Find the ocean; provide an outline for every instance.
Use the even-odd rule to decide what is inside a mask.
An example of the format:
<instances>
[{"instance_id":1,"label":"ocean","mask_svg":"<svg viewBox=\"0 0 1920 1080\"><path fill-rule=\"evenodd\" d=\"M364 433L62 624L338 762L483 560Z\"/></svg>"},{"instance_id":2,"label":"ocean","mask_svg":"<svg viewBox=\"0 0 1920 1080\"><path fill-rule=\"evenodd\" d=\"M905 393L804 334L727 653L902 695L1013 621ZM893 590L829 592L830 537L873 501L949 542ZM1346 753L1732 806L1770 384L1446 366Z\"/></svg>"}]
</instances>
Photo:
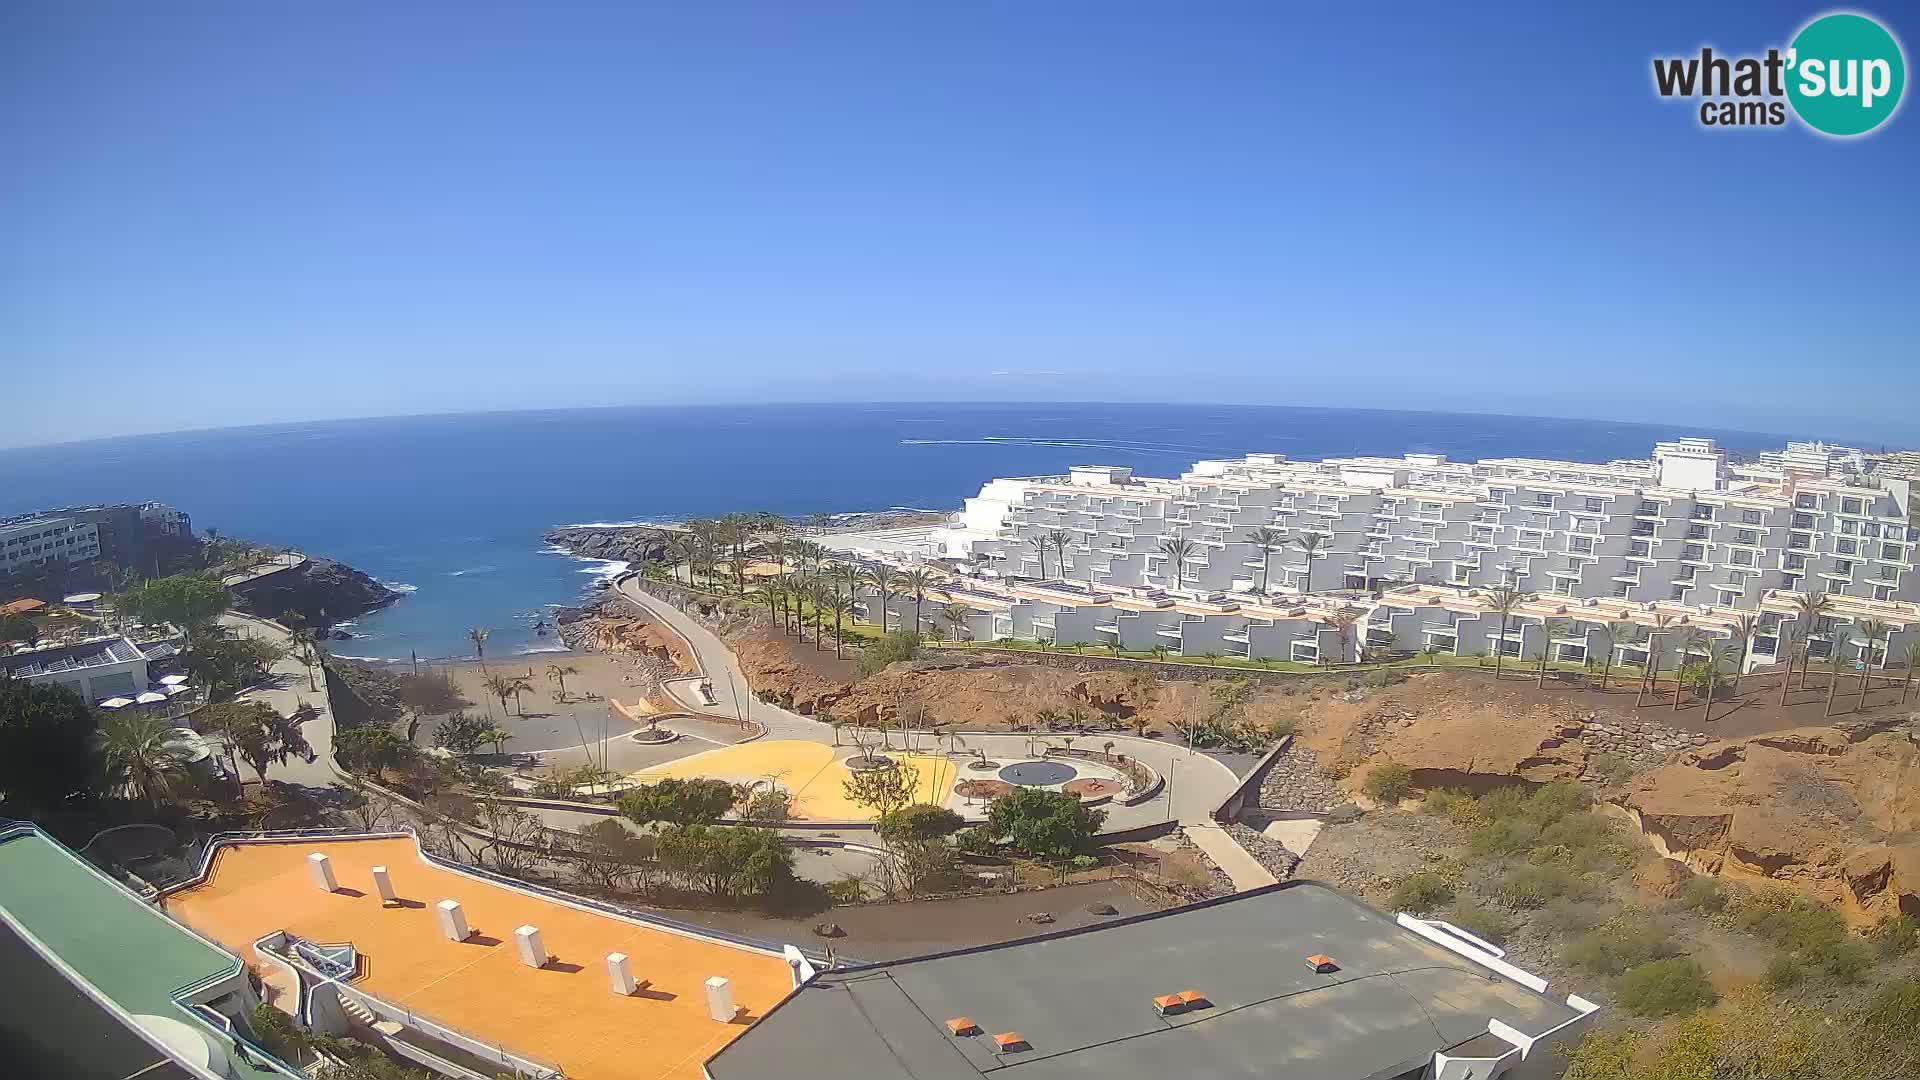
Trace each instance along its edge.
<instances>
[{"instance_id":1,"label":"ocean","mask_svg":"<svg viewBox=\"0 0 1920 1080\"><path fill-rule=\"evenodd\" d=\"M1683 435L1710 435L1737 452L1779 446L1785 436L1580 420L1284 407L1045 404L898 404L610 408L356 420L220 429L0 451L0 516L59 505L160 499L190 513L196 529L290 546L352 564L407 594L402 600L347 627L357 638L335 643L339 654L392 660L467 655L469 626L491 627L490 656L559 649L558 641L535 635L532 624L622 566L572 558L546 547L542 531L558 525L673 520L741 510L797 515L906 507L955 509L989 477L1053 473L1075 464L1121 464L1145 474L1176 474L1195 459L1273 450L1302 460L1334 455L1442 452L1458 458L1533 456L1594 460L1646 456L1655 440Z\"/></svg>"}]
</instances>

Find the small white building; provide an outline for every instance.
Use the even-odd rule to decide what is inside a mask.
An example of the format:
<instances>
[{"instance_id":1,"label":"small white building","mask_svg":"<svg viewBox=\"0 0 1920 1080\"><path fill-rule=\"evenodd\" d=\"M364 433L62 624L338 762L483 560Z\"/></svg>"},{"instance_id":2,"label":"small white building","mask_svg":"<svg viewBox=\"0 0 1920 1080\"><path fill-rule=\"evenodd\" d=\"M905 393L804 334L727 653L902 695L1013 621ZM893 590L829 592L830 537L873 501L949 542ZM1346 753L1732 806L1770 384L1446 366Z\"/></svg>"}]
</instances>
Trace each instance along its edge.
<instances>
[{"instance_id":1,"label":"small white building","mask_svg":"<svg viewBox=\"0 0 1920 1080\"><path fill-rule=\"evenodd\" d=\"M125 636L113 636L72 644L31 647L0 657L0 669L14 677L28 681L57 683L72 689L90 703L117 696L132 697L148 688L148 656Z\"/></svg>"}]
</instances>

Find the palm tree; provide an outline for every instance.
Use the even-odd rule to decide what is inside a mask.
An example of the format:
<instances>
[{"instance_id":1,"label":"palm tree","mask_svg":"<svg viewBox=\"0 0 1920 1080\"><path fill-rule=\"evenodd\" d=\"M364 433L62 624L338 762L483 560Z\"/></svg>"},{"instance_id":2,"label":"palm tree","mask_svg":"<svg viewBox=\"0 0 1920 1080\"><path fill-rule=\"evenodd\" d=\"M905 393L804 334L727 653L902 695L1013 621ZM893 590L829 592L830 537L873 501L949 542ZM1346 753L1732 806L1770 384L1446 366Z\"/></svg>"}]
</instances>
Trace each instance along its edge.
<instances>
[{"instance_id":1,"label":"palm tree","mask_svg":"<svg viewBox=\"0 0 1920 1080\"><path fill-rule=\"evenodd\" d=\"M951 602L944 605L937 616L952 627L956 635L960 636L965 640L972 640L967 623L967 610L963 605Z\"/></svg>"},{"instance_id":2,"label":"palm tree","mask_svg":"<svg viewBox=\"0 0 1920 1080\"><path fill-rule=\"evenodd\" d=\"M1832 605L1829 593L1796 593L1794 600L1796 621L1800 623L1803 639L1809 644L1821 635L1823 621ZM1805 686L1811 655L1811 649L1802 665L1800 685Z\"/></svg>"},{"instance_id":3,"label":"palm tree","mask_svg":"<svg viewBox=\"0 0 1920 1080\"><path fill-rule=\"evenodd\" d=\"M1606 643L1606 654L1603 660L1603 668L1600 688L1604 693L1608 688L1611 667L1614 662L1617 650L1623 646L1636 643L1640 632L1638 624L1624 620L1614 620L1605 623L1599 628Z\"/></svg>"},{"instance_id":4,"label":"palm tree","mask_svg":"<svg viewBox=\"0 0 1920 1080\"><path fill-rule=\"evenodd\" d=\"M1184 566L1186 559L1199 547L1196 543L1183 537L1176 535L1161 541L1157 548L1166 558L1166 567L1162 570L1171 591L1178 591L1183 585L1185 574Z\"/></svg>"},{"instance_id":5,"label":"palm tree","mask_svg":"<svg viewBox=\"0 0 1920 1080\"><path fill-rule=\"evenodd\" d=\"M1779 706L1785 709L1792 682L1792 675L1796 661L1805 664L1809 654L1805 629L1797 621L1788 623L1780 632L1778 649L1785 654L1786 668L1782 676Z\"/></svg>"},{"instance_id":6,"label":"palm tree","mask_svg":"<svg viewBox=\"0 0 1920 1080\"><path fill-rule=\"evenodd\" d=\"M1542 646L1538 671L1537 686L1543 688L1548 667L1554 646L1554 639L1567 633L1569 626L1568 621L1556 619L1547 619L1542 621Z\"/></svg>"},{"instance_id":7,"label":"palm tree","mask_svg":"<svg viewBox=\"0 0 1920 1080\"><path fill-rule=\"evenodd\" d=\"M1064 579L1066 575L1066 553L1073 540L1073 536L1069 531L1062 529L1056 529L1045 534L1045 539L1056 551L1056 568L1060 577Z\"/></svg>"},{"instance_id":8,"label":"palm tree","mask_svg":"<svg viewBox=\"0 0 1920 1080\"><path fill-rule=\"evenodd\" d=\"M1679 633L1678 667L1676 674L1676 684L1673 700L1673 711L1677 713L1680 707L1682 690L1684 683L1684 670L1694 649L1699 646L1704 633L1697 627L1688 626Z\"/></svg>"},{"instance_id":9,"label":"palm tree","mask_svg":"<svg viewBox=\"0 0 1920 1080\"><path fill-rule=\"evenodd\" d=\"M1502 676L1506 638L1510 618L1514 611L1532 597L1509 584L1504 584L1488 590L1481 600L1482 606L1491 612L1498 612L1500 617L1498 637L1494 651L1496 662L1496 681ZM1304 534L1296 539L1296 543L1308 536L1315 536L1317 545L1318 534Z\"/></svg>"},{"instance_id":10,"label":"palm tree","mask_svg":"<svg viewBox=\"0 0 1920 1080\"><path fill-rule=\"evenodd\" d=\"M525 692L529 692L534 688L532 683L527 677L514 676L508 680L516 711L523 717L525 716L524 709L519 696Z\"/></svg>"},{"instance_id":11,"label":"palm tree","mask_svg":"<svg viewBox=\"0 0 1920 1080\"><path fill-rule=\"evenodd\" d=\"M938 578L925 568L917 567L906 572L901 579L903 591L908 595L912 596L915 602L915 621L914 632L919 633L924 625L922 611L927 592L937 583Z\"/></svg>"},{"instance_id":12,"label":"palm tree","mask_svg":"<svg viewBox=\"0 0 1920 1080\"><path fill-rule=\"evenodd\" d=\"M1304 567L1300 590L1303 593L1311 593L1313 564L1316 554L1328 539L1325 535L1313 532L1301 532L1291 538L1291 543L1304 554Z\"/></svg>"},{"instance_id":13,"label":"palm tree","mask_svg":"<svg viewBox=\"0 0 1920 1080\"><path fill-rule=\"evenodd\" d=\"M678 567L684 563L687 569L687 586L691 586L693 582L693 562L699 546L699 540L690 532L675 532L668 539L665 546L667 559L675 569L674 579L678 581Z\"/></svg>"},{"instance_id":14,"label":"palm tree","mask_svg":"<svg viewBox=\"0 0 1920 1080\"><path fill-rule=\"evenodd\" d=\"M860 596L860 583L866 579L866 571L861 569L858 562L844 562L838 564L841 587L846 590L848 603Z\"/></svg>"},{"instance_id":15,"label":"palm tree","mask_svg":"<svg viewBox=\"0 0 1920 1080\"><path fill-rule=\"evenodd\" d=\"M877 564L868 570L867 579L875 591L878 598L880 617L880 628L883 635L887 632L888 606L897 582L896 574L892 568L883 564Z\"/></svg>"},{"instance_id":16,"label":"palm tree","mask_svg":"<svg viewBox=\"0 0 1920 1080\"><path fill-rule=\"evenodd\" d=\"M1916 668L1920 668L1920 635L1909 642L1904 658L1905 662L1905 675L1899 700L1904 704L1908 698L1914 679Z\"/></svg>"},{"instance_id":17,"label":"palm tree","mask_svg":"<svg viewBox=\"0 0 1920 1080\"><path fill-rule=\"evenodd\" d=\"M1864 708L1871 689L1871 680L1876 651L1881 652L1881 662L1884 667L1885 651L1881 645L1882 641L1890 639L1893 628L1887 621L1875 617L1859 621L1857 625L1865 639L1862 651L1861 692L1854 711Z\"/></svg>"},{"instance_id":18,"label":"palm tree","mask_svg":"<svg viewBox=\"0 0 1920 1080\"><path fill-rule=\"evenodd\" d=\"M836 588L826 593L825 608L833 614L836 646L836 659L843 658L844 637L842 632L843 620L851 609L851 598L847 592Z\"/></svg>"},{"instance_id":19,"label":"palm tree","mask_svg":"<svg viewBox=\"0 0 1920 1080\"><path fill-rule=\"evenodd\" d=\"M503 714L507 713L507 701L514 695L514 688L513 681L497 673L489 673L483 678L482 683L488 694L500 700Z\"/></svg>"},{"instance_id":20,"label":"palm tree","mask_svg":"<svg viewBox=\"0 0 1920 1080\"><path fill-rule=\"evenodd\" d=\"M1040 566L1039 578L1044 581L1047 577L1045 563L1047 549L1051 546L1050 534L1036 534L1025 541L1028 545L1033 547L1038 555Z\"/></svg>"},{"instance_id":21,"label":"palm tree","mask_svg":"<svg viewBox=\"0 0 1920 1080\"><path fill-rule=\"evenodd\" d=\"M317 692L317 684L314 671L315 661L315 650L319 639L311 628L299 628L291 631L288 638L289 649L307 668L309 678L310 692Z\"/></svg>"},{"instance_id":22,"label":"palm tree","mask_svg":"<svg viewBox=\"0 0 1920 1080\"><path fill-rule=\"evenodd\" d=\"M1707 723L1712 720L1711 710L1714 700L1720 669L1724 661L1735 654L1735 650L1745 648L1730 642L1716 646L1709 641L1706 659L1707 693L1702 721Z\"/></svg>"},{"instance_id":23,"label":"palm tree","mask_svg":"<svg viewBox=\"0 0 1920 1080\"><path fill-rule=\"evenodd\" d=\"M1265 595L1268 591L1270 577L1271 559L1274 549L1285 543L1285 533L1270 527L1262 526L1249 530L1248 539L1255 549L1260 551L1262 560L1260 594Z\"/></svg>"},{"instance_id":24,"label":"palm tree","mask_svg":"<svg viewBox=\"0 0 1920 1080\"><path fill-rule=\"evenodd\" d=\"M1823 716L1831 716L1840 676L1841 656L1844 643L1850 635L1837 626L1829 631L1826 638L1829 644L1829 658L1830 674L1828 686L1829 690Z\"/></svg>"},{"instance_id":25,"label":"palm tree","mask_svg":"<svg viewBox=\"0 0 1920 1080\"><path fill-rule=\"evenodd\" d=\"M550 663L547 667L545 672L548 678L558 683L560 694L564 697L566 693L565 678L570 675L577 675L579 671L576 667Z\"/></svg>"},{"instance_id":26,"label":"palm tree","mask_svg":"<svg viewBox=\"0 0 1920 1080\"><path fill-rule=\"evenodd\" d=\"M1654 624L1648 633L1647 665L1643 670L1643 677L1640 691L1636 696L1636 709L1640 707L1645 695L1650 692L1657 692L1657 679L1660 663L1659 645L1666 629L1672 623L1674 616L1666 613L1657 613L1653 616Z\"/></svg>"},{"instance_id":27,"label":"palm tree","mask_svg":"<svg viewBox=\"0 0 1920 1080\"><path fill-rule=\"evenodd\" d=\"M1754 613L1742 613L1736 616L1730 642L1737 649L1733 659L1733 674L1730 696L1735 699L1739 698L1738 690L1755 635L1759 627L1759 615Z\"/></svg>"},{"instance_id":28,"label":"palm tree","mask_svg":"<svg viewBox=\"0 0 1920 1080\"><path fill-rule=\"evenodd\" d=\"M1329 616L1329 621L1336 631L1340 652L1339 663L1347 663L1351 652L1348 646L1351 634L1359 618L1352 613L1344 610Z\"/></svg>"},{"instance_id":29,"label":"palm tree","mask_svg":"<svg viewBox=\"0 0 1920 1080\"><path fill-rule=\"evenodd\" d=\"M490 635L490 629L476 626L468 631L467 636L475 645L477 657L484 670L484 646Z\"/></svg>"},{"instance_id":30,"label":"palm tree","mask_svg":"<svg viewBox=\"0 0 1920 1080\"><path fill-rule=\"evenodd\" d=\"M162 800L170 800L183 790L183 772L189 761L187 752L176 744L171 723L157 716L129 708L104 715L95 736L97 746L114 789L156 809Z\"/></svg>"}]
</instances>

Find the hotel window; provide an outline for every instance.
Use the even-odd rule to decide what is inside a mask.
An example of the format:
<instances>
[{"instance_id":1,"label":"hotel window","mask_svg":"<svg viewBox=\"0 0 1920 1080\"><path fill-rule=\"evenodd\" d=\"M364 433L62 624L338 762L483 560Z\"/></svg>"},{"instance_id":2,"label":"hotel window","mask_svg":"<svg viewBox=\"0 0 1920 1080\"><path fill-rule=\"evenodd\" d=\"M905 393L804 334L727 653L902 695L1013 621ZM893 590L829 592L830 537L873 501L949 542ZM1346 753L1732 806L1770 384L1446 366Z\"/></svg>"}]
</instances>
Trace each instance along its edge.
<instances>
[{"instance_id":1,"label":"hotel window","mask_svg":"<svg viewBox=\"0 0 1920 1080\"><path fill-rule=\"evenodd\" d=\"M1702 540L1707 538L1708 531L1706 526L1697 524L1689 526L1686 536L1687 539Z\"/></svg>"},{"instance_id":2,"label":"hotel window","mask_svg":"<svg viewBox=\"0 0 1920 1080\"><path fill-rule=\"evenodd\" d=\"M1554 592L1559 595L1572 596L1579 581L1574 578L1560 578L1555 580Z\"/></svg>"},{"instance_id":3,"label":"hotel window","mask_svg":"<svg viewBox=\"0 0 1920 1080\"><path fill-rule=\"evenodd\" d=\"M1736 531L1733 543L1747 545L1756 545L1758 542L1757 534L1752 530L1741 529Z\"/></svg>"},{"instance_id":4,"label":"hotel window","mask_svg":"<svg viewBox=\"0 0 1920 1080\"><path fill-rule=\"evenodd\" d=\"M1674 579L1680 581L1691 582L1696 576L1697 568L1689 565L1683 565L1676 568Z\"/></svg>"},{"instance_id":5,"label":"hotel window","mask_svg":"<svg viewBox=\"0 0 1920 1080\"><path fill-rule=\"evenodd\" d=\"M1690 516L1693 520L1712 520L1714 513L1713 507L1705 505L1696 505L1692 508Z\"/></svg>"},{"instance_id":6,"label":"hotel window","mask_svg":"<svg viewBox=\"0 0 1920 1080\"><path fill-rule=\"evenodd\" d=\"M1721 606L1736 606L1742 594L1741 590L1720 589L1719 592L1719 602Z\"/></svg>"},{"instance_id":7,"label":"hotel window","mask_svg":"<svg viewBox=\"0 0 1920 1080\"><path fill-rule=\"evenodd\" d=\"M1742 512L1742 521L1747 524L1760 524L1763 520L1763 515L1761 511L1753 509L1744 509Z\"/></svg>"},{"instance_id":8,"label":"hotel window","mask_svg":"<svg viewBox=\"0 0 1920 1080\"><path fill-rule=\"evenodd\" d=\"M1861 527L1861 535L1868 537L1877 538L1881 535L1881 529L1878 523L1871 522L1864 522Z\"/></svg>"},{"instance_id":9,"label":"hotel window","mask_svg":"<svg viewBox=\"0 0 1920 1080\"><path fill-rule=\"evenodd\" d=\"M1811 548L1811 535L1800 533L1795 533L1790 536L1788 546L1790 549L1801 550L1806 550Z\"/></svg>"},{"instance_id":10,"label":"hotel window","mask_svg":"<svg viewBox=\"0 0 1920 1080\"><path fill-rule=\"evenodd\" d=\"M1488 492L1488 501L1499 504L1506 505L1508 498L1508 491L1497 489L1490 489Z\"/></svg>"},{"instance_id":11,"label":"hotel window","mask_svg":"<svg viewBox=\"0 0 1920 1080\"><path fill-rule=\"evenodd\" d=\"M1876 586L1874 589L1874 599L1884 601L1892 600L1894 591L1890 586Z\"/></svg>"},{"instance_id":12,"label":"hotel window","mask_svg":"<svg viewBox=\"0 0 1920 1080\"><path fill-rule=\"evenodd\" d=\"M1795 513L1792 517L1792 527L1799 529L1810 529L1814 527L1813 516L1809 514Z\"/></svg>"},{"instance_id":13,"label":"hotel window","mask_svg":"<svg viewBox=\"0 0 1920 1080\"><path fill-rule=\"evenodd\" d=\"M1543 535L1537 531L1529 530L1521 530L1515 546L1530 549L1539 549L1543 543Z\"/></svg>"},{"instance_id":14,"label":"hotel window","mask_svg":"<svg viewBox=\"0 0 1920 1080\"><path fill-rule=\"evenodd\" d=\"M1835 561L1833 568L1832 573L1838 576L1851 576L1853 569L1853 561L1842 559Z\"/></svg>"},{"instance_id":15,"label":"hotel window","mask_svg":"<svg viewBox=\"0 0 1920 1080\"><path fill-rule=\"evenodd\" d=\"M1859 524L1853 520L1843 519L1839 521L1839 533L1846 535L1857 535Z\"/></svg>"},{"instance_id":16,"label":"hotel window","mask_svg":"<svg viewBox=\"0 0 1920 1080\"><path fill-rule=\"evenodd\" d=\"M1592 512L1599 512L1603 510L1604 504L1604 499L1597 497L1586 497L1584 503L1585 509Z\"/></svg>"},{"instance_id":17,"label":"hotel window","mask_svg":"<svg viewBox=\"0 0 1920 1080\"><path fill-rule=\"evenodd\" d=\"M1788 570L1799 570L1804 568L1806 560L1805 555L1793 554L1788 554L1784 556L1783 567Z\"/></svg>"},{"instance_id":18,"label":"hotel window","mask_svg":"<svg viewBox=\"0 0 1920 1080\"><path fill-rule=\"evenodd\" d=\"M1470 568L1463 566L1456 565L1452 571L1454 584L1468 584L1470 581Z\"/></svg>"},{"instance_id":19,"label":"hotel window","mask_svg":"<svg viewBox=\"0 0 1920 1080\"><path fill-rule=\"evenodd\" d=\"M1876 576L1880 579L1890 581L1897 580L1899 572L1897 567L1890 565L1882 565L1877 568Z\"/></svg>"},{"instance_id":20,"label":"hotel window","mask_svg":"<svg viewBox=\"0 0 1920 1080\"><path fill-rule=\"evenodd\" d=\"M1643 541L1633 541L1630 545L1629 554L1638 557L1650 557L1651 547L1650 543Z\"/></svg>"},{"instance_id":21,"label":"hotel window","mask_svg":"<svg viewBox=\"0 0 1920 1080\"><path fill-rule=\"evenodd\" d=\"M1795 496L1795 507L1803 509L1815 509L1817 506L1817 498L1814 494L1802 493Z\"/></svg>"},{"instance_id":22,"label":"hotel window","mask_svg":"<svg viewBox=\"0 0 1920 1080\"><path fill-rule=\"evenodd\" d=\"M1835 540L1834 549L1837 553L1844 554L1856 554L1858 547L1857 542L1853 540L1841 538Z\"/></svg>"},{"instance_id":23,"label":"hotel window","mask_svg":"<svg viewBox=\"0 0 1920 1080\"><path fill-rule=\"evenodd\" d=\"M1553 498L1553 494L1542 492L1535 494L1535 505L1542 507L1551 507L1554 505Z\"/></svg>"},{"instance_id":24,"label":"hotel window","mask_svg":"<svg viewBox=\"0 0 1920 1080\"><path fill-rule=\"evenodd\" d=\"M1574 552L1582 554L1593 554L1594 544L1591 538L1579 536L1568 537L1568 550Z\"/></svg>"},{"instance_id":25,"label":"hotel window","mask_svg":"<svg viewBox=\"0 0 1920 1080\"><path fill-rule=\"evenodd\" d=\"M1901 546L1897 544L1883 544L1881 547L1881 558L1896 561L1901 561L1903 553Z\"/></svg>"},{"instance_id":26,"label":"hotel window","mask_svg":"<svg viewBox=\"0 0 1920 1080\"><path fill-rule=\"evenodd\" d=\"M1842 512L1848 514L1859 514L1862 510L1862 503L1861 499L1848 497L1842 499Z\"/></svg>"},{"instance_id":27,"label":"hotel window","mask_svg":"<svg viewBox=\"0 0 1920 1080\"><path fill-rule=\"evenodd\" d=\"M1682 555L1683 560L1699 561L1704 559L1704 546L1696 544L1689 544L1684 547Z\"/></svg>"},{"instance_id":28,"label":"hotel window","mask_svg":"<svg viewBox=\"0 0 1920 1080\"><path fill-rule=\"evenodd\" d=\"M1730 552L1730 561L1733 566L1754 566L1754 556L1752 552L1738 549Z\"/></svg>"},{"instance_id":29,"label":"hotel window","mask_svg":"<svg viewBox=\"0 0 1920 1080\"><path fill-rule=\"evenodd\" d=\"M1612 594L1615 598L1626 598L1631 585L1625 582L1615 582Z\"/></svg>"},{"instance_id":30,"label":"hotel window","mask_svg":"<svg viewBox=\"0 0 1920 1080\"><path fill-rule=\"evenodd\" d=\"M1684 601L1686 595L1689 590L1690 586L1675 584L1672 589L1670 596L1671 600L1678 601Z\"/></svg>"}]
</instances>

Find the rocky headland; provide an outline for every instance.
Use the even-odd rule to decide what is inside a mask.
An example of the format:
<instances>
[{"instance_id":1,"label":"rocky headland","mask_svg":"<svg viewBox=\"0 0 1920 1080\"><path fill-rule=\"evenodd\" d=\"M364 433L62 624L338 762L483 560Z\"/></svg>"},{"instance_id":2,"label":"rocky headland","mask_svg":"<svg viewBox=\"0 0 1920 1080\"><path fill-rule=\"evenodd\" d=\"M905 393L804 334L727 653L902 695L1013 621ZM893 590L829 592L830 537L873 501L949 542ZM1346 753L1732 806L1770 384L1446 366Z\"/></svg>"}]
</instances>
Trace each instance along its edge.
<instances>
[{"instance_id":1,"label":"rocky headland","mask_svg":"<svg viewBox=\"0 0 1920 1080\"><path fill-rule=\"evenodd\" d=\"M297 627L324 627L389 605L404 595L385 586L362 571L330 559L309 557L304 564L232 586L238 607L245 612Z\"/></svg>"}]
</instances>

